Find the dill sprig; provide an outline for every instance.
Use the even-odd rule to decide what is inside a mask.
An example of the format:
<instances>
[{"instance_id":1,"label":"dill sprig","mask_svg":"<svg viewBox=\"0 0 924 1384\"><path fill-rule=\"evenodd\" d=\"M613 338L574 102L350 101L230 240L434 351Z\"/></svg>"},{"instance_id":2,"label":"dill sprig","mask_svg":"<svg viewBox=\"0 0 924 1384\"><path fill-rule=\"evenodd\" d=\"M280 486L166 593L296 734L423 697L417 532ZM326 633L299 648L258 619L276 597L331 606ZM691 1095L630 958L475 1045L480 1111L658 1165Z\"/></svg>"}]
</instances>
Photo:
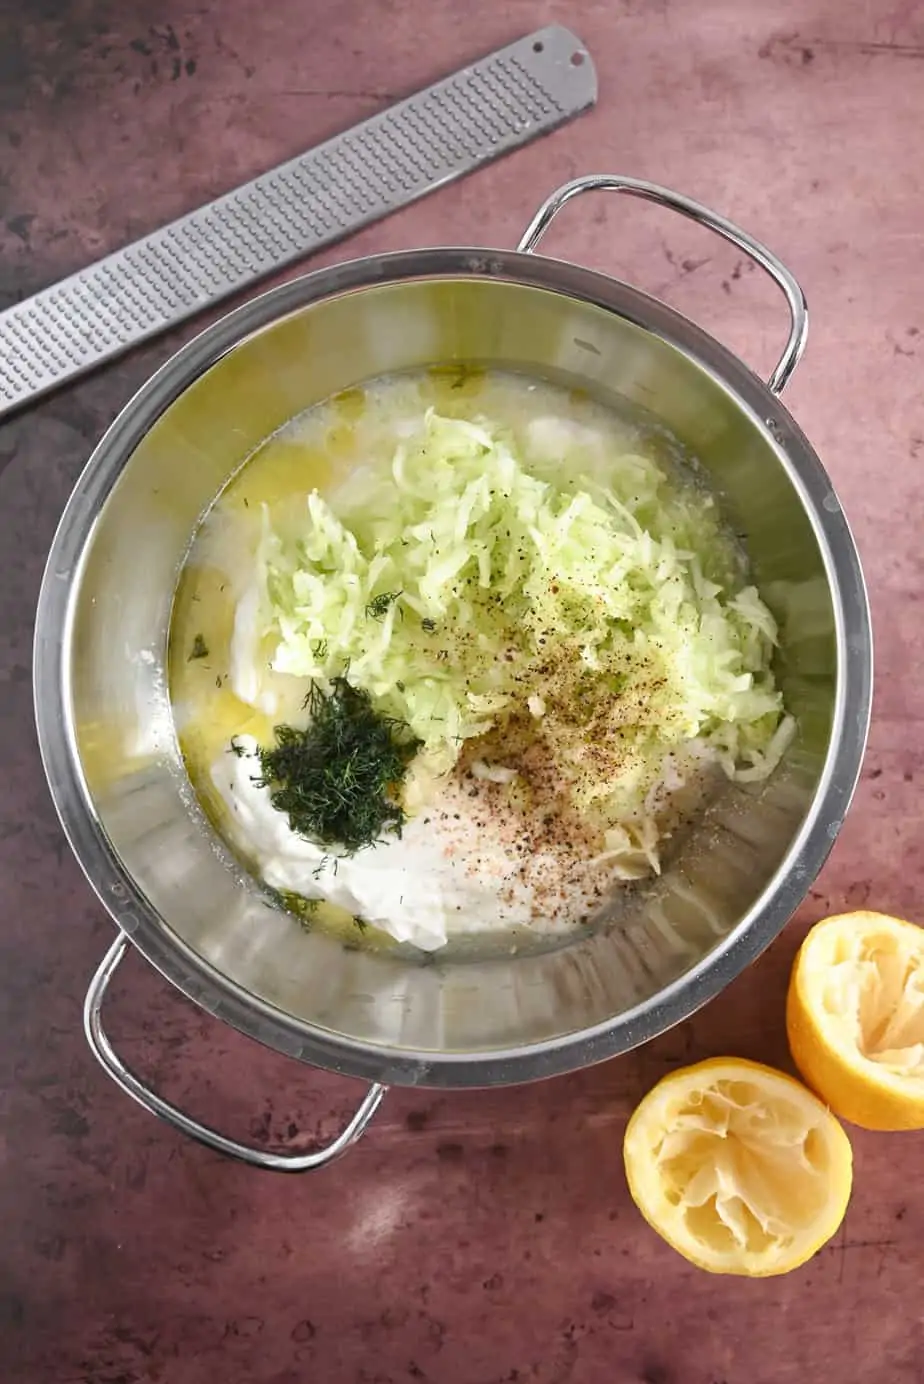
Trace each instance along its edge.
<instances>
[{"instance_id":1,"label":"dill sprig","mask_svg":"<svg viewBox=\"0 0 924 1384\"><path fill-rule=\"evenodd\" d=\"M421 742L410 737L406 723L377 713L367 692L352 686L345 677L333 678L329 693L314 682L305 703L312 717L306 730L284 725L275 727L276 746L259 750L263 786L269 787L273 806L288 816L290 828L297 834L324 845L338 844L349 854L373 844L386 832L400 833L406 816L393 796Z\"/></svg>"},{"instance_id":2,"label":"dill sprig","mask_svg":"<svg viewBox=\"0 0 924 1384\"><path fill-rule=\"evenodd\" d=\"M368 618L383 619L389 608L398 598L403 593L400 591L381 593L373 598L365 607L365 614Z\"/></svg>"},{"instance_id":3,"label":"dill sprig","mask_svg":"<svg viewBox=\"0 0 924 1384\"><path fill-rule=\"evenodd\" d=\"M320 900L307 897L294 891L284 890L272 890L271 893L280 908L296 917L306 931L310 931L311 922L318 907Z\"/></svg>"}]
</instances>

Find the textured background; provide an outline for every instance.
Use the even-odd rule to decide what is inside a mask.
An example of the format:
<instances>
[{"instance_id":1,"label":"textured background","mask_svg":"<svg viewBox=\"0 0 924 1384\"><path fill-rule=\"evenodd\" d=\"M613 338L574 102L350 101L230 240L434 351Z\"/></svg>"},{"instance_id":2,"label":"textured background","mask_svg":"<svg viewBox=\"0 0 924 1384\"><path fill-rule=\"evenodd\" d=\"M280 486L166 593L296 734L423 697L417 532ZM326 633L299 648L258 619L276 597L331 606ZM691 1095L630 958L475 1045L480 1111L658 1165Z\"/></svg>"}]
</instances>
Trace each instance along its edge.
<instances>
[{"instance_id":1,"label":"textured background","mask_svg":"<svg viewBox=\"0 0 924 1384\"><path fill-rule=\"evenodd\" d=\"M821 1379L909 1384L924 1377L922 1136L858 1136L855 1199L838 1239L792 1279L749 1284L696 1275L642 1226L624 1187L619 1150L627 1111L658 1077L678 1062L725 1051L786 1063L782 1018L786 971L807 924L827 911L866 904L924 919L919 783L923 780L921 579L924 506L924 278L920 266L924 204L924 8L885 0L585 0L582 5L440 0L233 0L210 7L179 0L0 0L0 306L12 302L502 43L554 19L576 27L598 64L601 96L597 111L548 139L374 227L316 261L435 242L513 243L541 197L566 177L591 169L647 176L708 202L766 240L800 275L813 309L813 340L786 398L827 464L856 530L871 586L879 656L876 713L863 781L849 821L808 903L766 956L702 1014L631 1057L548 1084L490 1094L394 1094L356 1150L317 1179L274 1179L230 1164L178 1138L125 1099L93 1066L79 1028L84 986L113 932L64 845L42 778L32 727L29 667L33 610L45 551L69 489L104 425L182 336L162 340L0 427L0 1356L3 1384L392 1384L413 1379L442 1384L792 1384ZM176 998L135 959L114 993L110 1023L126 1055L171 1096L239 1134L297 1147L335 1129L357 1088L262 1052ZM624 276L666 297L766 372L785 334L774 291L737 265L733 251L652 208L612 200L576 206L562 217L549 249Z\"/></svg>"}]
</instances>

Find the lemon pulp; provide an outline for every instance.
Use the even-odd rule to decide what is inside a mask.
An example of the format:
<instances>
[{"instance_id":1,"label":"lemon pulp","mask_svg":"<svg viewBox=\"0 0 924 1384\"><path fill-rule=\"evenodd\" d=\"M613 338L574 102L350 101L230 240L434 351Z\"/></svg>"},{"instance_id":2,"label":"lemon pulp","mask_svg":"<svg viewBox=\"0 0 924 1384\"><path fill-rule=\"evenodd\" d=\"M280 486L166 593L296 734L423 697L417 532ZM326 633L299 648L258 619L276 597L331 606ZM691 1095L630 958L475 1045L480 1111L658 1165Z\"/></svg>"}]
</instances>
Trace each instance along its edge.
<instances>
[{"instance_id":1,"label":"lemon pulp","mask_svg":"<svg viewBox=\"0 0 924 1384\"><path fill-rule=\"evenodd\" d=\"M794 1080L765 1066L738 1059L717 1059L669 1075L643 1100L627 1128L625 1148L626 1169L633 1198L654 1228L684 1256L710 1271L758 1276L784 1272L805 1261L834 1233L842 1218L850 1192L851 1160L849 1142L835 1119L813 1095Z\"/></svg>"},{"instance_id":2,"label":"lemon pulp","mask_svg":"<svg viewBox=\"0 0 924 1384\"><path fill-rule=\"evenodd\" d=\"M911 923L869 911L828 918L812 927L794 964L787 1005L787 1026L793 1059L807 1081L839 1115L870 1129L924 1128L924 930Z\"/></svg>"},{"instance_id":3,"label":"lemon pulp","mask_svg":"<svg viewBox=\"0 0 924 1384\"><path fill-rule=\"evenodd\" d=\"M856 1047L861 1056L897 1074L924 1080L924 950L922 940L889 927L875 924L866 928L853 928L832 934L831 956L822 979L822 1001L828 1023Z\"/></svg>"}]
</instances>

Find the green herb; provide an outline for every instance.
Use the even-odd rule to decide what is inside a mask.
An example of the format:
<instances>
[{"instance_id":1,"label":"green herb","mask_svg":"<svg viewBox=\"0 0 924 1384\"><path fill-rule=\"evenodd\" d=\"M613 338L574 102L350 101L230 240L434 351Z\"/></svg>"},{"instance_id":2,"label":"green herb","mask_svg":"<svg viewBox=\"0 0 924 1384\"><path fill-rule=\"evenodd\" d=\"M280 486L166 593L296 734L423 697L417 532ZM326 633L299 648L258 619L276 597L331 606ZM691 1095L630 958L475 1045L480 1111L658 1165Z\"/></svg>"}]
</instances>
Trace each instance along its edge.
<instances>
[{"instance_id":1,"label":"green herb","mask_svg":"<svg viewBox=\"0 0 924 1384\"><path fill-rule=\"evenodd\" d=\"M191 661L204 658L208 656L209 651L202 634L198 633L194 639L188 661Z\"/></svg>"},{"instance_id":2,"label":"green herb","mask_svg":"<svg viewBox=\"0 0 924 1384\"><path fill-rule=\"evenodd\" d=\"M421 622L422 629L428 633L433 633L436 629L436 621L430 618L424 618Z\"/></svg>"},{"instance_id":3,"label":"green herb","mask_svg":"<svg viewBox=\"0 0 924 1384\"><path fill-rule=\"evenodd\" d=\"M314 658L320 662L326 658L328 650L328 641L322 638L312 642L311 647L311 651Z\"/></svg>"},{"instance_id":4,"label":"green herb","mask_svg":"<svg viewBox=\"0 0 924 1384\"><path fill-rule=\"evenodd\" d=\"M365 606L365 613L368 618L383 619L389 608L398 598L402 593L400 591L381 593Z\"/></svg>"},{"instance_id":5,"label":"green herb","mask_svg":"<svg viewBox=\"0 0 924 1384\"><path fill-rule=\"evenodd\" d=\"M273 890L273 894L276 901L283 910L295 916L307 931L319 905L320 900L308 898L294 891L284 890Z\"/></svg>"},{"instance_id":6,"label":"green herb","mask_svg":"<svg viewBox=\"0 0 924 1384\"><path fill-rule=\"evenodd\" d=\"M361 934L365 932L368 926L367 922L364 919L357 915L353 915L353 922Z\"/></svg>"},{"instance_id":7,"label":"green herb","mask_svg":"<svg viewBox=\"0 0 924 1384\"><path fill-rule=\"evenodd\" d=\"M290 828L297 834L319 843L340 845L350 854L374 843L386 832L400 833L406 816L393 796L421 742L409 737L406 723L377 713L367 692L353 687L343 676L332 679L329 693L314 683L305 703L312 721L304 731L288 725L275 727L276 746L259 751L263 786L269 788L273 806L288 816Z\"/></svg>"}]
</instances>

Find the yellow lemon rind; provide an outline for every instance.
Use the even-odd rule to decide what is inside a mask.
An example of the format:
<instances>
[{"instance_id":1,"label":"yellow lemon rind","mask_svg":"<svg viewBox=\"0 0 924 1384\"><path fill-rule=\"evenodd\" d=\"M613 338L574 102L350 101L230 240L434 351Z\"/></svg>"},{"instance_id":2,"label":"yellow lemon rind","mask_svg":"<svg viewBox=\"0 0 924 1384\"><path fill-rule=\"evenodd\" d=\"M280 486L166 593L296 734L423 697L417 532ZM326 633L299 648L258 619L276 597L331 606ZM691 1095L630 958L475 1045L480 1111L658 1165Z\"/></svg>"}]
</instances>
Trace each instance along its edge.
<instances>
[{"instance_id":1,"label":"yellow lemon rind","mask_svg":"<svg viewBox=\"0 0 924 1384\"><path fill-rule=\"evenodd\" d=\"M793 1271L806 1263L834 1236L844 1219L852 1189L852 1147L844 1130L820 1099L795 1078L764 1064L741 1058L712 1058L668 1074L644 1097L628 1122L624 1140L624 1165L631 1197L649 1226L686 1261L711 1274L759 1278L777 1276ZM697 1244L689 1235L676 1233L683 1216L665 1218L663 1201L657 1207L646 1183L655 1181L645 1132L647 1120L660 1095L683 1082L693 1089L700 1078L718 1079L720 1074L730 1080L759 1076L813 1109L818 1128L823 1130L832 1159L831 1197L822 1214L802 1236L798 1237L785 1257L741 1252L709 1258L697 1251Z\"/></svg>"},{"instance_id":2,"label":"yellow lemon rind","mask_svg":"<svg viewBox=\"0 0 924 1384\"><path fill-rule=\"evenodd\" d=\"M787 1035L793 1061L805 1081L837 1116L861 1128L877 1131L898 1132L924 1128L924 1087L894 1075L855 1050L845 1050L832 1041L817 1013L811 994L813 955L826 940L826 934L842 935L847 928L905 932L924 954L924 932L916 924L871 910L831 916L817 923L808 933L793 964L787 997L786 1014Z\"/></svg>"}]
</instances>

